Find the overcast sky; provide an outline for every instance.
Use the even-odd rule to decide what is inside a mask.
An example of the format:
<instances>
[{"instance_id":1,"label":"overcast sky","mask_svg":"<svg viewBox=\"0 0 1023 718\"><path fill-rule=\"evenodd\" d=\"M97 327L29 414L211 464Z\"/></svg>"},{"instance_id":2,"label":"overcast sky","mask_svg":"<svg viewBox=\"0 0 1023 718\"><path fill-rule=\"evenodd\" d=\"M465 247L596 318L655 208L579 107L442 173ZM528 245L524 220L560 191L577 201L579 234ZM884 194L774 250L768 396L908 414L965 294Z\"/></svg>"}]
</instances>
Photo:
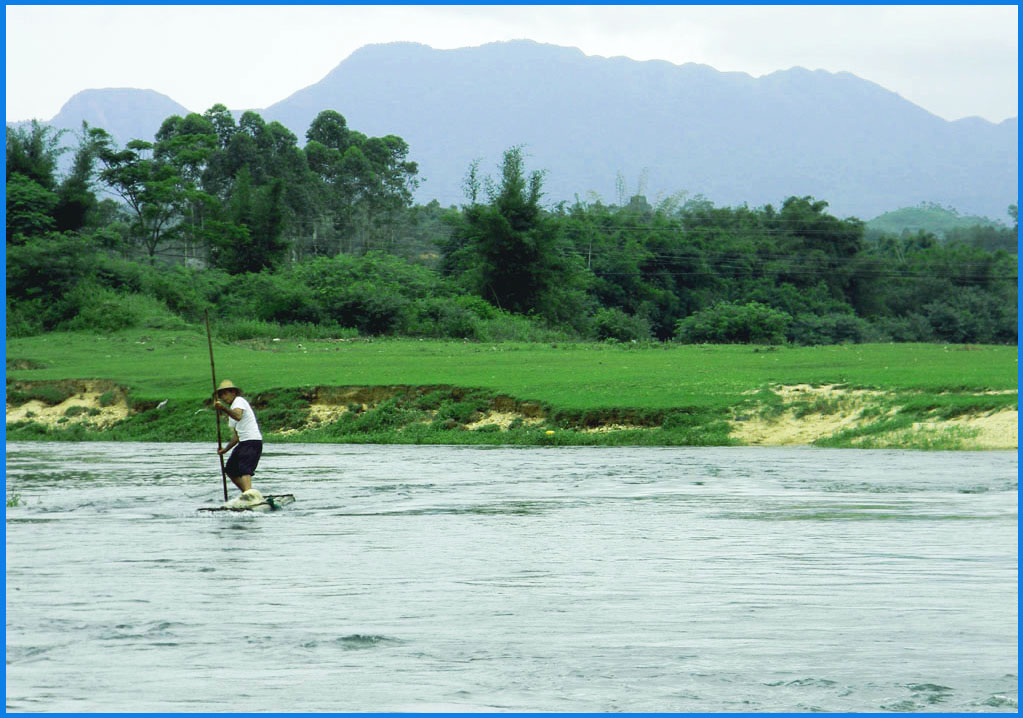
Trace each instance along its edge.
<instances>
[{"instance_id":1,"label":"overcast sky","mask_svg":"<svg viewBox=\"0 0 1023 718\"><path fill-rule=\"evenodd\" d=\"M442 50L502 40L525 39L578 48L589 55L704 63L722 71L741 71L757 76L794 66L848 72L877 83L947 120L976 115L995 122L1018 115L1018 10L1016 6L528 6L299 6L245 5L211 6L6 6L7 53L6 120L51 119L74 93L88 88L127 87L153 89L200 113L219 101L233 109L264 108L317 81L358 48L371 43L413 40Z\"/></svg>"}]
</instances>

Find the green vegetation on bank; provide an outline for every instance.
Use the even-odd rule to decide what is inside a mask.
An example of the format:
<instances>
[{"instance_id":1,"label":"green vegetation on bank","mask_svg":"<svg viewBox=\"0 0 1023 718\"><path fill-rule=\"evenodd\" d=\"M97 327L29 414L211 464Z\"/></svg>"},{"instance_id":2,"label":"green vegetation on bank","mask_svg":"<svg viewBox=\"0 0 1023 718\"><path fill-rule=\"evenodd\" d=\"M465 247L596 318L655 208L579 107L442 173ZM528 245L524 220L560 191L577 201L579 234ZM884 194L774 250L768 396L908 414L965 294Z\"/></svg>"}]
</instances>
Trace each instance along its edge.
<instances>
[{"instance_id":1,"label":"green vegetation on bank","mask_svg":"<svg viewBox=\"0 0 1023 718\"><path fill-rule=\"evenodd\" d=\"M1015 403L1017 320L1016 228L958 224L944 233L867 231L861 219L832 217L826 201L790 195L777 205L722 207L683 192L652 204L640 194L610 206L598 198L544 206L544 172L527 170L524 147L505 151L496 178L484 176L477 161L468 168L462 206L412 205L419 178L413 151L399 136L367 137L331 110L318 114L301 143L289 130L250 111L236 119L220 104L203 114L167 117L152 142L132 140L120 148L103 129L83 126L69 172L59 175L60 136L39 124L7 131L6 281L8 399L25 408L8 427L9 438L202 440L209 430L209 366L202 316L212 314L219 373L246 388L273 440L686 445L735 443L736 424L782 413L827 416L838 398L781 399L777 387L801 384L882 390L887 398L831 439L855 446L962 411L995 412ZM312 410L335 387L385 387L368 401L352 401L324 418ZM70 405L64 399L85 392L85 377L109 382L94 406ZM958 427L928 445L950 447L973 430ZM43 405L63 415L32 416ZM127 417L112 410L129 402Z\"/></svg>"},{"instance_id":2,"label":"green vegetation on bank","mask_svg":"<svg viewBox=\"0 0 1023 718\"><path fill-rule=\"evenodd\" d=\"M271 338L214 343L218 372L247 390L270 441L564 445L725 445L738 443L728 423L753 415L769 418L773 410L822 415L842 410L838 400L812 398L783 405L771 386L804 384L884 391L885 395L864 412L872 422L819 443L836 446L869 445L870 437L911 428L913 424L1016 407L1016 352L1011 347L887 344L817 347L768 347L627 343L490 344L431 340ZM8 347L9 397L20 403L32 399L54 406L76 392L61 380L102 378L126 389L133 414L101 432L69 420L51 428L29 419L8 425L8 439L211 440L213 416L209 409L210 378L207 338L194 329L181 331L120 332L111 334L61 333L10 340ZM342 405L341 412L320 423L310 421L310 405L319 400ZM927 438L926 448L957 448L957 437ZM510 425L486 424L495 410L519 415ZM341 387L362 388L347 400ZM100 404L114 400L113 391L100 396ZM907 435L904 446L915 447L920 441Z\"/></svg>"}]
</instances>

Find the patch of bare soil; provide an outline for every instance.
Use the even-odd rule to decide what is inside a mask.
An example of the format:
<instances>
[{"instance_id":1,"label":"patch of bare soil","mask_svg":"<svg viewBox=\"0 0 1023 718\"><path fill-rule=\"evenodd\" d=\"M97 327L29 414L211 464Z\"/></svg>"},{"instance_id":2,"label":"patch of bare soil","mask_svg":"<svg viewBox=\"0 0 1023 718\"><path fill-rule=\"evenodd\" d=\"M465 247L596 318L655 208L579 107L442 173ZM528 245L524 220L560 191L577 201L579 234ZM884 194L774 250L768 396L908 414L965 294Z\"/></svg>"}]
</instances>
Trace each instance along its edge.
<instances>
[{"instance_id":1,"label":"patch of bare soil","mask_svg":"<svg viewBox=\"0 0 1023 718\"><path fill-rule=\"evenodd\" d=\"M979 416L970 416L958 417L946 423L955 426L960 426L968 430L976 430L976 436L966 441L966 448L987 449L1018 449L1018 410L1004 410Z\"/></svg>"},{"instance_id":2,"label":"patch of bare soil","mask_svg":"<svg viewBox=\"0 0 1023 718\"><path fill-rule=\"evenodd\" d=\"M522 425L527 426L542 423L544 419L533 417L528 417L521 413L510 411L488 411L486 414L476 421L466 424L465 428L470 431L479 429L484 426L492 425L496 425L502 430L508 430L512 425L518 421Z\"/></svg>"},{"instance_id":3,"label":"patch of bare soil","mask_svg":"<svg viewBox=\"0 0 1023 718\"><path fill-rule=\"evenodd\" d=\"M6 423L25 421L33 421L49 427L72 424L84 424L96 429L104 429L126 418L130 412L123 390L109 382L84 380L74 382L74 394L57 405L49 405L40 400L34 399L19 405L6 404Z\"/></svg>"},{"instance_id":4,"label":"patch of bare soil","mask_svg":"<svg viewBox=\"0 0 1023 718\"><path fill-rule=\"evenodd\" d=\"M802 384L773 386L771 390L782 399L782 410L737 418L733 422L731 435L747 445L785 446L794 445L809 445L818 440L877 421L881 418L874 412L864 417L864 410L875 408L877 403L888 395L884 392L867 390L850 390L831 385L817 387ZM962 438L962 447L968 449L1018 449L1018 410L1004 410L980 415L967 415L941 421L914 424L913 431L934 433L954 428Z\"/></svg>"},{"instance_id":5,"label":"patch of bare soil","mask_svg":"<svg viewBox=\"0 0 1023 718\"><path fill-rule=\"evenodd\" d=\"M347 404L340 405L336 404L312 403L309 407L309 412L307 420L307 428L312 428L324 424L332 423L350 410Z\"/></svg>"},{"instance_id":6,"label":"patch of bare soil","mask_svg":"<svg viewBox=\"0 0 1023 718\"><path fill-rule=\"evenodd\" d=\"M624 431L649 429L652 427L626 424L620 424L615 423L581 429L583 433L608 433L618 431Z\"/></svg>"}]
</instances>

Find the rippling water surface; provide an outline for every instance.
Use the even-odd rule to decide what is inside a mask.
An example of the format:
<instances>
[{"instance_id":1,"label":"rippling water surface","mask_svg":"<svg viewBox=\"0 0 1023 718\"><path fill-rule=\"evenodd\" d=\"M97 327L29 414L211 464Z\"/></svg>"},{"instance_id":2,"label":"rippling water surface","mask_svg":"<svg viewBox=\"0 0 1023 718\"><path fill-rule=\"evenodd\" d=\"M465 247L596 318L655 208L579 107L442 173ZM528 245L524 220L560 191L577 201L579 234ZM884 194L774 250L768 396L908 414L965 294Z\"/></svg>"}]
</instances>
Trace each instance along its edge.
<instances>
[{"instance_id":1,"label":"rippling water surface","mask_svg":"<svg viewBox=\"0 0 1023 718\"><path fill-rule=\"evenodd\" d=\"M255 485L265 493L295 493L298 502L271 515L201 514L195 509L222 501L218 460L208 444L7 444L7 494L21 499L6 511L6 701L10 711L943 711L1017 711L1017 453L952 453L756 448L658 449L399 447L268 444Z\"/></svg>"}]
</instances>

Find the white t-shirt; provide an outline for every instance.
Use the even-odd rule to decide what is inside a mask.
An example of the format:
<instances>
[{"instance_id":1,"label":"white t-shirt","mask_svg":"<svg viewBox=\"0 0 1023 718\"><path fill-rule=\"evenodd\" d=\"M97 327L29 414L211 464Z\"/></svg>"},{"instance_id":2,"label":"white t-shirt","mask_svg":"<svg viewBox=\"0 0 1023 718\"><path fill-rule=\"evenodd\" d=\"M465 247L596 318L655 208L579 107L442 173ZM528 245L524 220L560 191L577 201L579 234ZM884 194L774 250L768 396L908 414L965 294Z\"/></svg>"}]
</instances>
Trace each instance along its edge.
<instances>
[{"instance_id":1,"label":"white t-shirt","mask_svg":"<svg viewBox=\"0 0 1023 718\"><path fill-rule=\"evenodd\" d=\"M242 417L239 421L229 416L229 428L238 432L239 441L258 440L262 440L262 436L259 429L254 413L246 399L240 396L236 396L230 407L232 410L237 409L242 409Z\"/></svg>"}]
</instances>

